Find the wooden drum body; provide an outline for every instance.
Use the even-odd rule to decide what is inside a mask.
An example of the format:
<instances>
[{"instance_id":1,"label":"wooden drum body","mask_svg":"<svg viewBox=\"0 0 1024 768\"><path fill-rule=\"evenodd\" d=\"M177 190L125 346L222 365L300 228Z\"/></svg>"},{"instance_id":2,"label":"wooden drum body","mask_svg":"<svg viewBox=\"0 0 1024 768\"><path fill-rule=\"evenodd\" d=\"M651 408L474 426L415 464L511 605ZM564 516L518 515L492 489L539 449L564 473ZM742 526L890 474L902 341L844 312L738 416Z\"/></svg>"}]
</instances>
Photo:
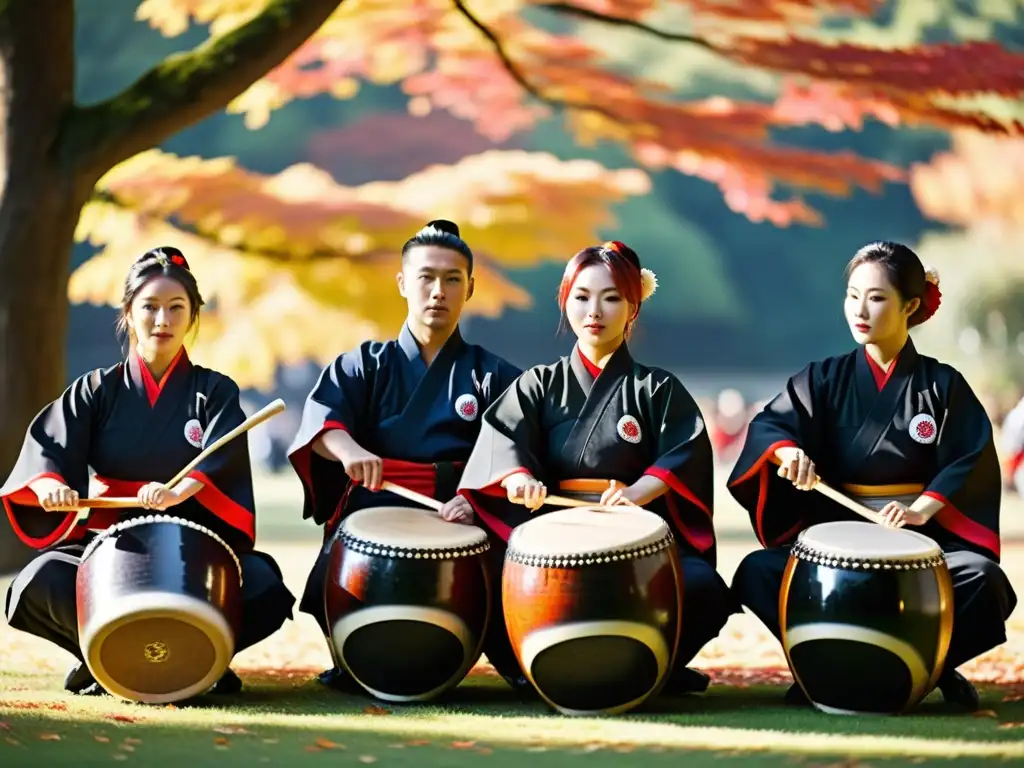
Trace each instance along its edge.
<instances>
[{"instance_id":1,"label":"wooden drum body","mask_svg":"<svg viewBox=\"0 0 1024 768\"><path fill-rule=\"evenodd\" d=\"M478 527L441 520L435 513L416 508L378 507L356 511L345 519L331 548L325 592L325 611L337 660L368 693L385 701L408 702L429 700L458 685L480 658L492 600L485 557L489 546L485 532Z\"/></svg>"},{"instance_id":2,"label":"wooden drum body","mask_svg":"<svg viewBox=\"0 0 1024 768\"><path fill-rule=\"evenodd\" d=\"M510 538L503 571L503 607L510 640L523 671L542 697L562 714L615 714L630 710L661 690L674 661L681 630L682 610L682 568L670 530L656 514L630 507L580 507L553 511L518 526Z\"/></svg>"},{"instance_id":3,"label":"wooden drum body","mask_svg":"<svg viewBox=\"0 0 1024 768\"><path fill-rule=\"evenodd\" d=\"M241 625L241 564L224 541L208 529L180 518L152 515L121 522L100 534L85 548L77 576L76 590L79 640L84 659L95 680L110 693L132 701L157 704L183 700L208 690L225 672L234 654L236 637Z\"/></svg>"},{"instance_id":4,"label":"wooden drum body","mask_svg":"<svg viewBox=\"0 0 1024 768\"><path fill-rule=\"evenodd\" d=\"M932 539L911 530L885 528L871 523L839 522L815 525L801 533L790 554L780 593L780 621L783 644L793 675L815 707L830 714L894 714L909 711L934 689L946 658L953 626L952 582L941 550Z\"/></svg>"}]
</instances>

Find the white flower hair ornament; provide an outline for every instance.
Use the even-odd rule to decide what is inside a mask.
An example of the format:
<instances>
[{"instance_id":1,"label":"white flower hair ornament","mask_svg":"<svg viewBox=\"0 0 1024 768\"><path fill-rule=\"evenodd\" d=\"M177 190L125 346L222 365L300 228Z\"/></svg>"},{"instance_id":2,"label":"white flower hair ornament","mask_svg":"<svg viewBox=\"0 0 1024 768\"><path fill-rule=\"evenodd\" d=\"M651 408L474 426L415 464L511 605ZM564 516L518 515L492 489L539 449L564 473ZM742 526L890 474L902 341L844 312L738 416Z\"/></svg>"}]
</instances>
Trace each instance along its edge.
<instances>
[{"instance_id":1,"label":"white flower hair ornament","mask_svg":"<svg viewBox=\"0 0 1024 768\"><path fill-rule=\"evenodd\" d=\"M939 274L937 268L930 266L925 269L925 275L926 281L932 283L938 287L940 283Z\"/></svg>"},{"instance_id":2,"label":"white flower hair ornament","mask_svg":"<svg viewBox=\"0 0 1024 768\"><path fill-rule=\"evenodd\" d=\"M644 302L654 294L658 286L657 278L654 272L647 268L641 268L641 298Z\"/></svg>"}]
</instances>

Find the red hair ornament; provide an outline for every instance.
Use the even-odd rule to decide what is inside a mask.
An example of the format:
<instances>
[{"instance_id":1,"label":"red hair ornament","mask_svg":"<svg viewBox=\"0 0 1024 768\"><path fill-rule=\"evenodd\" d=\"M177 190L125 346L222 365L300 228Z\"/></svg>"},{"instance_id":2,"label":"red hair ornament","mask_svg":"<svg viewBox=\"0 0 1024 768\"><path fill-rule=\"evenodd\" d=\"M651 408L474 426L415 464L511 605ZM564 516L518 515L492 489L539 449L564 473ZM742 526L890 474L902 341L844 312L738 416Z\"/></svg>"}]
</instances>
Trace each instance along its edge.
<instances>
[{"instance_id":1,"label":"red hair ornament","mask_svg":"<svg viewBox=\"0 0 1024 768\"><path fill-rule=\"evenodd\" d=\"M923 323L932 317L938 309L941 304L941 292L939 288L939 275L936 269L929 267L926 271L926 281L924 293L921 300L924 311L920 322Z\"/></svg>"}]
</instances>

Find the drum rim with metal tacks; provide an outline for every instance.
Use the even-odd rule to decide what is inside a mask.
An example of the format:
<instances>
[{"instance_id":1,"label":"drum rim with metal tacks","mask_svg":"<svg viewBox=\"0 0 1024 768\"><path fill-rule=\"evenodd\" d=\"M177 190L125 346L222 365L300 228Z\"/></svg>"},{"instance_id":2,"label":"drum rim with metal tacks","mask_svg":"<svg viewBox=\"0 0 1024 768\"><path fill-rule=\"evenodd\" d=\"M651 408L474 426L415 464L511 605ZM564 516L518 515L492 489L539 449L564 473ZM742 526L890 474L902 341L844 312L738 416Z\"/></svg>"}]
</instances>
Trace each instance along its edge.
<instances>
[{"instance_id":1,"label":"drum rim with metal tacks","mask_svg":"<svg viewBox=\"0 0 1024 768\"><path fill-rule=\"evenodd\" d=\"M208 602L189 595L157 590L146 590L133 595L120 597L112 610L110 601L92 601L88 619L79 630L79 645L87 668L103 689L120 698L146 704L165 704L183 700L202 693L215 685L234 656L234 629L224 615ZM102 659L104 645L110 637L127 625L164 618L197 631L210 645L213 659L208 672L192 683L169 692L155 693L136 690L120 683L108 673ZM102 544L111 540L115 535L144 525L171 524L194 530L219 544L230 556L234 564L240 594L242 581L241 563L232 548L215 532L193 521L171 515L145 515L117 523L104 530L87 544L80 560L80 568L85 567ZM167 659L150 659L156 664ZM191 620L182 621L184 615Z\"/></svg>"},{"instance_id":2,"label":"drum rim with metal tacks","mask_svg":"<svg viewBox=\"0 0 1024 768\"><path fill-rule=\"evenodd\" d=\"M574 567L636 559L654 554L670 547L674 540L671 529L659 515L639 507L602 507L595 505L591 507L578 507L555 510L517 526L509 537L505 560L525 565L545 568ZM591 546L572 552L545 546L551 538L540 534L532 537L533 532L560 525L591 525L596 522L607 523L617 515L628 515L633 521L645 520L650 530L628 543Z\"/></svg>"},{"instance_id":3,"label":"drum rim with metal tacks","mask_svg":"<svg viewBox=\"0 0 1024 768\"><path fill-rule=\"evenodd\" d=\"M364 554L399 558L448 560L479 555L489 550L490 546L486 533L478 527L443 520L427 510L411 507L388 506L366 508L352 512L339 525L336 538L354 551ZM398 522L410 523L421 528L421 533L427 533L431 529L448 534L458 533L464 541L453 545L429 546L425 540L420 547L387 540L380 534L389 532L365 530L388 517L390 521L384 525L393 525Z\"/></svg>"}]
</instances>

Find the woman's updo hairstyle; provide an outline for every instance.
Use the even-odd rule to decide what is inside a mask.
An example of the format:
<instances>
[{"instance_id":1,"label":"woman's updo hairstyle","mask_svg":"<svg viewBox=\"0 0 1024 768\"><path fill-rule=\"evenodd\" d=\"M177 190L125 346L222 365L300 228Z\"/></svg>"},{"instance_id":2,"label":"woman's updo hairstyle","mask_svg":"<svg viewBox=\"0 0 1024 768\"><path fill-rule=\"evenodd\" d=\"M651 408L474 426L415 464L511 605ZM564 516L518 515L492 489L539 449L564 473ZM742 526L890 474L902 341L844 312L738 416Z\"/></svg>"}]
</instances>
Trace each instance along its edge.
<instances>
[{"instance_id":1,"label":"woman's updo hairstyle","mask_svg":"<svg viewBox=\"0 0 1024 768\"><path fill-rule=\"evenodd\" d=\"M941 293L939 289L939 276L937 270L931 268L926 269L915 252L907 246L898 243L886 241L877 241L864 246L858 250L845 269L844 277L848 281L854 270L863 264L876 264L884 269L890 282L905 303L918 298L920 303L916 310L908 319L908 327L918 326L932 317L941 304Z\"/></svg>"},{"instance_id":2,"label":"woman's updo hairstyle","mask_svg":"<svg viewBox=\"0 0 1024 768\"><path fill-rule=\"evenodd\" d=\"M468 274L472 276L473 266L473 254L466 242L461 239L459 227L452 221L441 219L431 221L405 243L402 249L402 257L404 262L407 252L416 246L436 246L449 249L458 252L468 260Z\"/></svg>"},{"instance_id":3,"label":"woman's updo hairstyle","mask_svg":"<svg viewBox=\"0 0 1024 768\"><path fill-rule=\"evenodd\" d=\"M189 301L189 328L195 327L198 322L200 311L204 303L195 278L182 252L175 247L163 246L146 252L135 261L125 278L124 291L116 324L116 330L120 336L131 339L132 334L128 321L128 315L134 300L142 288L153 279L161 277L171 278L182 285Z\"/></svg>"}]
</instances>

